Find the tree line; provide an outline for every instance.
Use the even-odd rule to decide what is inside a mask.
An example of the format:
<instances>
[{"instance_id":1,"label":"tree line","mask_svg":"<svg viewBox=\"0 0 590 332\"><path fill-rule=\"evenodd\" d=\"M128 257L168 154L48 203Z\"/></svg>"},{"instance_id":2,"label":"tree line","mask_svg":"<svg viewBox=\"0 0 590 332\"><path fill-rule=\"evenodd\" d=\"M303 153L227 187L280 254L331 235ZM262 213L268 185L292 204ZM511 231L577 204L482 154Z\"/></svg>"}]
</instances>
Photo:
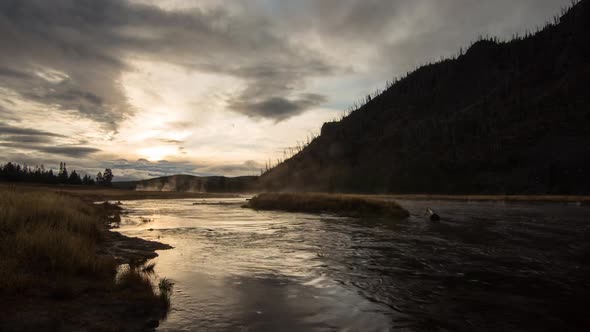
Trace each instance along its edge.
<instances>
[{"instance_id":1,"label":"tree line","mask_svg":"<svg viewBox=\"0 0 590 332\"><path fill-rule=\"evenodd\" d=\"M28 182L54 184L88 185L111 186L114 176L111 169L107 168L102 172L98 172L94 178L87 174L82 176L75 169L69 173L66 162L60 162L59 170L55 172L51 169L46 169L43 165L30 167L25 164L21 165L17 163L7 162L9 163L0 166L0 181L21 182Z\"/></svg>"}]
</instances>

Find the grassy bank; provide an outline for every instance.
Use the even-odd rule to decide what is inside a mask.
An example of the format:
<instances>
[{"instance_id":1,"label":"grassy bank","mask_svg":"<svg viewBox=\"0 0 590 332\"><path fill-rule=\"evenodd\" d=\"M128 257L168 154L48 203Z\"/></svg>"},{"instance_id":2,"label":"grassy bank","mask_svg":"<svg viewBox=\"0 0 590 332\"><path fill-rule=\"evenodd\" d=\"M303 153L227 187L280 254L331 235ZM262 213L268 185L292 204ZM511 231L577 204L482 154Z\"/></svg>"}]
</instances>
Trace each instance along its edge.
<instances>
[{"instance_id":1,"label":"grassy bank","mask_svg":"<svg viewBox=\"0 0 590 332\"><path fill-rule=\"evenodd\" d=\"M409 212L392 200L387 200L376 197L356 195L331 194L315 193L263 193L252 198L245 207L251 208L257 210L279 210L293 212L322 213L331 213L348 216L382 216L398 218L405 218L409 216Z\"/></svg>"},{"instance_id":2,"label":"grassy bank","mask_svg":"<svg viewBox=\"0 0 590 332\"><path fill-rule=\"evenodd\" d=\"M108 232L105 225L107 215L102 206L95 206L72 196L49 192L0 188L0 305L3 309L0 313L0 330L14 331L87 328L98 330L113 330L142 329L146 319L159 319L166 313L167 304L139 268L131 268L124 272L124 278L117 278L117 263L112 256L99 254ZM120 280L144 280L141 287L136 283L122 282Z\"/></svg>"}]
</instances>

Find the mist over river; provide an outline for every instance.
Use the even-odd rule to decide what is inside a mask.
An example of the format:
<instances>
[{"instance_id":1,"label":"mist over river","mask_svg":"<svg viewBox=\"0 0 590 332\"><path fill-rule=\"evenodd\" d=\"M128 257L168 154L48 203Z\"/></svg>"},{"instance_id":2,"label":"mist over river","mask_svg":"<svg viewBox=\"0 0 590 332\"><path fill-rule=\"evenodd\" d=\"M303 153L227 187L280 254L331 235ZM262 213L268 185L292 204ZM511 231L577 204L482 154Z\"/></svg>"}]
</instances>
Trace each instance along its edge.
<instances>
[{"instance_id":1,"label":"mist over river","mask_svg":"<svg viewBox=\"0 0 590 332\"><path fill-rule=\"evenodd\" d=\"M575 204L427 201L398 200L410 212L412 217L399 221L382 219L368 220L298 213L260 212L241 208L245 198L124 201L122 206L130 213L124 216L119 230L124 234L158 241L175 246L172 250L161 251L155 260L157 275L171 279L175 283L170 314L160 325L158 331L416 331L587 330L590 326L590 315L586 314L590 299L590 207ZM431 224L424 216L425 207L431 207L443 217L441 224Z\"/></svg>"}]
</instances>

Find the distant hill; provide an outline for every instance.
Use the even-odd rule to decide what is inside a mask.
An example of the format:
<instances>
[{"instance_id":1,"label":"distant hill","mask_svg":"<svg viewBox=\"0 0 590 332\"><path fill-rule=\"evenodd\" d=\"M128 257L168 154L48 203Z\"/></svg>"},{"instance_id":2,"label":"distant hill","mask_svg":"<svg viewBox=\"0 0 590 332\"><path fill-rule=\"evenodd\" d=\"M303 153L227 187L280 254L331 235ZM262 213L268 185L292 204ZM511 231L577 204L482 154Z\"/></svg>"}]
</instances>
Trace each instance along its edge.
<instances>
[{"instance_id":1,"label":"distant hill","mask_svg":"<svg viewBox=\"0 0 590 332\"><path fill-rule=\"evenodd\" d=\"M114 182L113 186L118 188L125 189L153 191L199 192L213 192L217 193L224 192L246 192L255 190L258 176L245 176L232 178L220 176L200 177L189 175L173 175L145 180L122 182Z\"/></svg>"},{"instance_id":2,"label":"distant hill","mask_svg":"<svg viewBox=\"0 0 590 332\"><path fill-rule=\"evenodd\" d=\"M554 22L535 34L503 42L492 39L478 41L458 57L422 67L400 80L340 121L323 124L321 135L299 153L265 173L260 180L262 187L272 190L305 190L339 192L452 193L529 193L590 194L590 0L582 0Z\"/></svg>"}]
</instances>

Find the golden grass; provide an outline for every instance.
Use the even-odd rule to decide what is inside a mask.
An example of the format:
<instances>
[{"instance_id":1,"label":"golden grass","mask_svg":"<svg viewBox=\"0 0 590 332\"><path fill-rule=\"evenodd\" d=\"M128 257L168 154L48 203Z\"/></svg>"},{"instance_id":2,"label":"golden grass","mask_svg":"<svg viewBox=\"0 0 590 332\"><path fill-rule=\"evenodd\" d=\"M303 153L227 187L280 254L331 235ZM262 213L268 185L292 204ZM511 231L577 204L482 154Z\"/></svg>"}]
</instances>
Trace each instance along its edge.
<instances>
[{"instance_id":1,"label":"golden grass","mask_svg":"<svg viewBox=\"0 0 590 332\"><path fill-rule=\"evenodd\" d=\"M150 264L142 266L126 266L118 275L116 279L116 285L117 289L135 294L144 294L144 301L150 302L154 305L163 305L166 309L170 307L173 284L169 279L165 278L160 279L157 285L158 292L156 294L156 288L152 281L155 277L153 274L153 269L154 265Z\"/></svg>"},{"instance_id":2,"label":"golden grass","mask_svg":"<svg viewBox=\"0 0 590 332\"><path fill-rule=\"evenodd\" d=\"M36 287L42 287L52 280L74 276L110 277L114 268L114 262L107 257L101 257L96 254L96 246L101 237L100 227L101 219L93 207L77 199L57 194L41 192L25 193L7 190L0 190L0 292L9 292Z\"/></svg>"},{"instance_id":3,"label":"golden grass","mask_svg":"<svg viewBox=\"0 0 590 332\"><path fill-rule=\"evenodd\" d=\"M67 311L72 308L73 323L76 327L99 326L105 322L102 315L118 315L119 319L107 322L115 330L136 330L144 324L144 319L157 320L163 318L170 305L170 291L158 291L158 284L149 277L154 274L154 263L130 268L117 276L117 263L113 257L99 254L109 242L102 239L109 239L106 228L107 218L118 207L111 205L97 205L71 195L42 190L23 189L18 187L8 188L0 186L0 303L22 308L19 312L21 318L2 324L6 317L0 317L0 330L23 326L29 323L44 324L46 317L39 312ZM60 321L70 321L66 314ZM89 330L104 330L102 327Z\"/></svg>"},{"instance_id":4,"label":"golden grass","mask_svg":"<svg viewBox=\"0 0 590 332\"><path fill-rule=\"evenodd\" d=\"M405 218L409 216L408 211L403 208L394 201L382 199L375 197L358 195L336 194L312 193L264 193L256 196L251 199L246 206L258 210L280 210L294 212L323 213L332 213L349 216L383 216L399 218Z\"/></svg>"}]
</instances>

